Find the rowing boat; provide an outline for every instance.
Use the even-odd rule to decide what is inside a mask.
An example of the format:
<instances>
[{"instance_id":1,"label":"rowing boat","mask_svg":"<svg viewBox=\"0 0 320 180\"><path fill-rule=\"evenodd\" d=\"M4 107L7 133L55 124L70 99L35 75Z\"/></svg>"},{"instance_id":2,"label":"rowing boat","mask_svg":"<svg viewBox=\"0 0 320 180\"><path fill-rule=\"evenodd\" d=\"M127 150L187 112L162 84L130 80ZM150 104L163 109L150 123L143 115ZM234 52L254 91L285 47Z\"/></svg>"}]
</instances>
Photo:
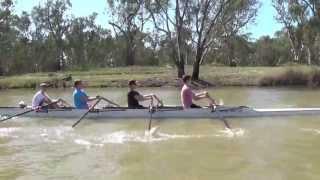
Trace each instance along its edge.
<instances>
[{"instance_id":1,"label":"rowing boat","mask_svg":"<svg viewBox=\"0 0 320 180\"><path fill-rule=\"evenodd\" d=\"M137 118L149 118L151 112L154 118L173 118L188 119L211 118L235 118L258 117L290 116L306 116L304 115L313 116L320 115L320 108L293 108L271 109L261 109L251 108L243 106L235 107L224 106L220 106L213 110L210 108L193 109L183 110L182 107L171 107L167 107L157 108L152 112L148 109L129 109L124 107L114 108L110 108L96 109L88 113L87 118L102 119L120 119ZM22 116L26 117L53 118L78 118L88 110L82 110L71 108L67 108L65 109L49 109L45 111L37 112L31 112ZM0 113L1 117L10 116L16 114L21 113L28 110L28 108L8 107L0 107Z\"/></svg>"}]
</instances>

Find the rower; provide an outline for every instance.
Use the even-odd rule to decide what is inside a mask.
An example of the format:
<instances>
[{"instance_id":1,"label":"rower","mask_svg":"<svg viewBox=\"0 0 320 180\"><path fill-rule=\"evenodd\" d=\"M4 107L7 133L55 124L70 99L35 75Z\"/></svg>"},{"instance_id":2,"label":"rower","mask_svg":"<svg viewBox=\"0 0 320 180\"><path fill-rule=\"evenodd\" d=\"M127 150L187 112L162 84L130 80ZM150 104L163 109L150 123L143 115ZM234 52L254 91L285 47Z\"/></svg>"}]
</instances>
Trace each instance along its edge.
<instances>
[{"instance_id":1,"label":"rower","mask_svg":"<svg viewBox=\"0 0 320 180\"><path fill-rule=\"evenodd\" d=\"M74 104L76 109L89 109L88 101L89 102L91 102L100 99L100 96L92 97L90 97L85 93L84 88L83 82L80 80L76 80L74 83L74 87L75 89L73 93Z\"/></svg>"},{"instance_id":2,"label":"rower","mask_svg":"<svg viewBox=\"0 0 320 180\"><path fill-rule=\"evenodd\" d=\"M67 105L68 105L68 103L61 99L55 100L51 99L46 92L47 90L48 84L46 83L41 83L40 86L40 90L33 96L32 103L32 108L35 109L39 109L46 104L51 104L50 106L49 106L46 108L53 109L64 107L65 106L61 106L61 107L57 104L59 103L63 103ZM53 103L56 101L57 103Z\"/></svg>"},{"instance_id":3,"label":"rower","mask_svg":"<svg viewBox=\"0 0 320 180\"><path fill-rule=\"evenodd\" d=\"M137 81L135 80L130 80L128 84L129 87L129 91L127 95L128 107L128 108L133 109L141 109L146 108L138 103L144 101L150 100L151 101L151 105L153 105L153 98L155 98L160 105L161 106L163 106L163 102L154 94L142 95L138 92L136 91L137 85Z\"/></svg>"},{"instance_id":4,"label":"rower","mask_svg":"<svg viewBox=\"0 0 320 180\"><path fill-rule=\"evenodd\" d=\"M184 84L181 91L181 102L184 109L195 108L200 108L202 107L193 103L193 100L197 101L200 100L205 99L209 101L209 106L214 107L216 106L215 100L214 99L210 97L209 93L205 91L199 93L195 93L192 91L191 84L191 76L187 75L185 75L182 79Z\"/></svg>"}]
</instances>

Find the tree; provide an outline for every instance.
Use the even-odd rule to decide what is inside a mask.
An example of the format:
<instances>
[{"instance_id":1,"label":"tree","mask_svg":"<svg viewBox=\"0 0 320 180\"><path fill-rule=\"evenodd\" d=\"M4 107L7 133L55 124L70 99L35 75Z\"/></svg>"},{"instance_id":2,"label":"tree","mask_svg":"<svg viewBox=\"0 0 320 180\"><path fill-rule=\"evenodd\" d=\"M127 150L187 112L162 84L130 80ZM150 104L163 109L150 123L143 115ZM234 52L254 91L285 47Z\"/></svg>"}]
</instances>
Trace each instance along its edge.
<instances>
[{"instance_id":1,"label":"tree","mask_svg":"<svg viewBox=\"0 0 320 180\"><path fill-rule=\"evenodd\" d=\"M39 5L39 6L33 8L32 17L37 29L40 30L40 29L45 31L44 33L52 37L55 43L56 54L57 64L57 70L63 70L65 66L64 47L64 38L70 26L71 22L71 17L67 13L68 9L72 6L70 0L48 0L43 6Z\"/></svg>"},{"instance_id":2,"label":"tree","mask_svg":"<svg viewBox=\"0 0 320 180\"><path fill-rule=\"evenodd\" d=\"M126 65L130 66L135 64L136 43L142 40L145 36L138 36L142 34L138 32L143 32L146 19L144 11L144 0L107 0L108 6L111 11L111 15L112 19L109 23L113 28L113 30L117 38L122 37L125 39L126 45Z\"/></svg>"},{"instance_id":3,"label":"tree","mask_svg":"<svg viewBox=\"0 0 320 180\"><path fill-rule=\"evenodd\" d=\"M290 41L292 49L291 50L295 61L302 62L304 53L307 54L307 64L311 65L315 56L314 55L315 37L317 37L319 26L318 26L320 14L320 2L317 0L273 0L274 6L278 14L277 16L277 20L284 25L287 31Z\"/></svg>"},{"instance_id":4,"label":"tree","mask_svg":"<svg viewBox=\"0 0 320 180\"><path fill-rule=\"evenodd\" d=\"M0 75L4 75L10 72L10 64L12 63L14 44L17 34L17 33L13 27L14 19L17 17L12 14L14 5L12 0L4 0L0 2L0 54Z\"/></svg>"},{"instance_id":5,"label":"tree","mask_svg":"<svg viewBox=\"0 0 320 180\"><path fill-rule=\"evenodd\" d=\"M192 19L190 27L192 31L192 43L196 54L193 66L193 71L192 76L193 80L198 80L200 71L200 65L204 60L206 55L211 48L219 46L223 43L222 40L229 46L227 47L230 51L229 62L233 59L233 51L230 42L228 45L228 41L232 39L239 31L249 23L253 21L256 16L257 10L259 5L257 0L205 0L201 1L193 1L191 8L192 10L191 15Z\"/></svg>"},{"instance_id":6,"label":"tree","mask_svg":"<svg viewBox=\"0 0 320 180\"><path fill-rule=\"evenodd\" d=\"M152 19L155 29L157 29L160 34L164 36L163 38L170 48L172 58L177 68L177 73L180 78L185 74L185 58L187 53L186 50L187 42L190 36L188 38L188 31L187 29L190 16L188 16L189 7L191 0L155 0L153 1L149 1L146 5Z\"/></svg>"}]
</instances>

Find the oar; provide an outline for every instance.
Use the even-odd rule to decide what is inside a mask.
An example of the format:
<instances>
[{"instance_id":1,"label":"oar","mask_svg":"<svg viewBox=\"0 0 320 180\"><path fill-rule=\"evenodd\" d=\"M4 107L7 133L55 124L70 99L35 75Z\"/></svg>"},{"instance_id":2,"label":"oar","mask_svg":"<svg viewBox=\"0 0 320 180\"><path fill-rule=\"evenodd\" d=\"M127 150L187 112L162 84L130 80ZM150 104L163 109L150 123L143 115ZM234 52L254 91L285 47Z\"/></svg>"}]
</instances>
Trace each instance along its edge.
<instances>
[{"instance_id":1,"label":"oar","mask_svg":"<svg viewBox=\"0 0 320 180\"><path fill-rule=\"evenodd\" d=\"M222 121L227 129L232 130L231 126L230 125L226 119L222 116L218 119ZM219 101L219 105L218 103L219 106L223 106L224 104L223 100L221 98Z\"/></svg>"},{"instance_id":2,"label":"oar","mask_svg":"<svg viewBox=\"0 0 320 180\"><path fill-rule=\"evenodd\" d=\"M81 118L72 125L72 128L76 128L74 127L78 125L76 124L79 124L91 110L95 109L94 108L102 99L101 98L97 100L93 106L89 108L89 109L86 113L81 116Z\"/></svg>"},{"instance_id":3,"label":"oar","mask_svg":"<svg viewBox=\"0 0 320 180\"><path fill-rule=\"evenodd\" d=\"M153 117L154 109L152 105L150 105L149 110L150 116L148 126L148 131L150 132L152 125L152 121Z\"/></svg>"},{"instance_id":4,"label":"oar","mask_svg":"<svg viewBox=\"0 0 320 180\"><path fill-rule=\"evenodd\" d=\"M121 106L116 103L104 97L100 96L98 96L99 98L109 103L110 104L112 104L118 107L119 107Z\"/></svg>"},{"instance_id":5,"label":"oar","mask_svg":"<svg viewBox=\"0 0 320 180\"><path fill-rule=\"evenodd\" d=\"M222 117L220 118L219 118L224 124L227 129L232 130L231 126L230 125L227 120L223 117Z\"/></svg>"},{"instance_id":6,"label":"oar","mask_svg":"<svg viewBox=\"0 0 320 180\"><path fill-rule=\"evenodd\" d=\"M24 112L13 115L4 119L1 119L0 122L3 122L13 118L16 117L29 113L34 111L38 109L31 109L29 110L28 110ZM43 107L47 107L54 104L58 103L60 101L55 101L53 102L48 104L40 107L40 109L45 108Z\"/></svg>"}]
</instances>

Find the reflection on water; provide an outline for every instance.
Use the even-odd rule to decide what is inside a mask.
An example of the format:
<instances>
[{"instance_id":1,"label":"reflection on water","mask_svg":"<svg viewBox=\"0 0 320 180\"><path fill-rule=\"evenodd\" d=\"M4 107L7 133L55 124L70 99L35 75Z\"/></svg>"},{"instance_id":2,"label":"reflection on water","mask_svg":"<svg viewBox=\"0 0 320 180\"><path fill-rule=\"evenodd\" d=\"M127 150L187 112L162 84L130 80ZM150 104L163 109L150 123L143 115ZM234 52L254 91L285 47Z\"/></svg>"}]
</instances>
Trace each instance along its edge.
<instances>
[{"instance_id":1,"label":"reflection on water","mask_svg":"<svg viewBox=\"0 0 320 180\"><path fill-rule=\"evenodd\" d=\"M283 180L320 179L320 159L319 154L320 142L319 144L320 130L319 117L295 117L283 118L227 119L233 129L226 129L222 121L206 119L187 121L173 119L165 120L154 120L151 132L145 130L147 121L137 120L110 121L106 122L86 119L75 129L69 127L78 119L41 119L17 118L0 124L0 179L111 179L200 179L257 180ZM320 98L318 90L302 89L271 89L249 88L223 88L210 90L213 95L222 99L226 105L244 105L258 107L317 107ZM32 97L32 90L11 90L9 91L1 91L0 106L14 106L20 99L30 103L28 97ZM88 93L93 95L98 94L108 97L125 105L126 95L126 89L89 89ZM167 104L177 104L179 92L175 89L144 89L143 91L148 93L154 91L162 97ZM51 90L50 95L54 97L62 96L69 101L71 92L67 90L55 91Z\"/></svg>"}]
</instances>

